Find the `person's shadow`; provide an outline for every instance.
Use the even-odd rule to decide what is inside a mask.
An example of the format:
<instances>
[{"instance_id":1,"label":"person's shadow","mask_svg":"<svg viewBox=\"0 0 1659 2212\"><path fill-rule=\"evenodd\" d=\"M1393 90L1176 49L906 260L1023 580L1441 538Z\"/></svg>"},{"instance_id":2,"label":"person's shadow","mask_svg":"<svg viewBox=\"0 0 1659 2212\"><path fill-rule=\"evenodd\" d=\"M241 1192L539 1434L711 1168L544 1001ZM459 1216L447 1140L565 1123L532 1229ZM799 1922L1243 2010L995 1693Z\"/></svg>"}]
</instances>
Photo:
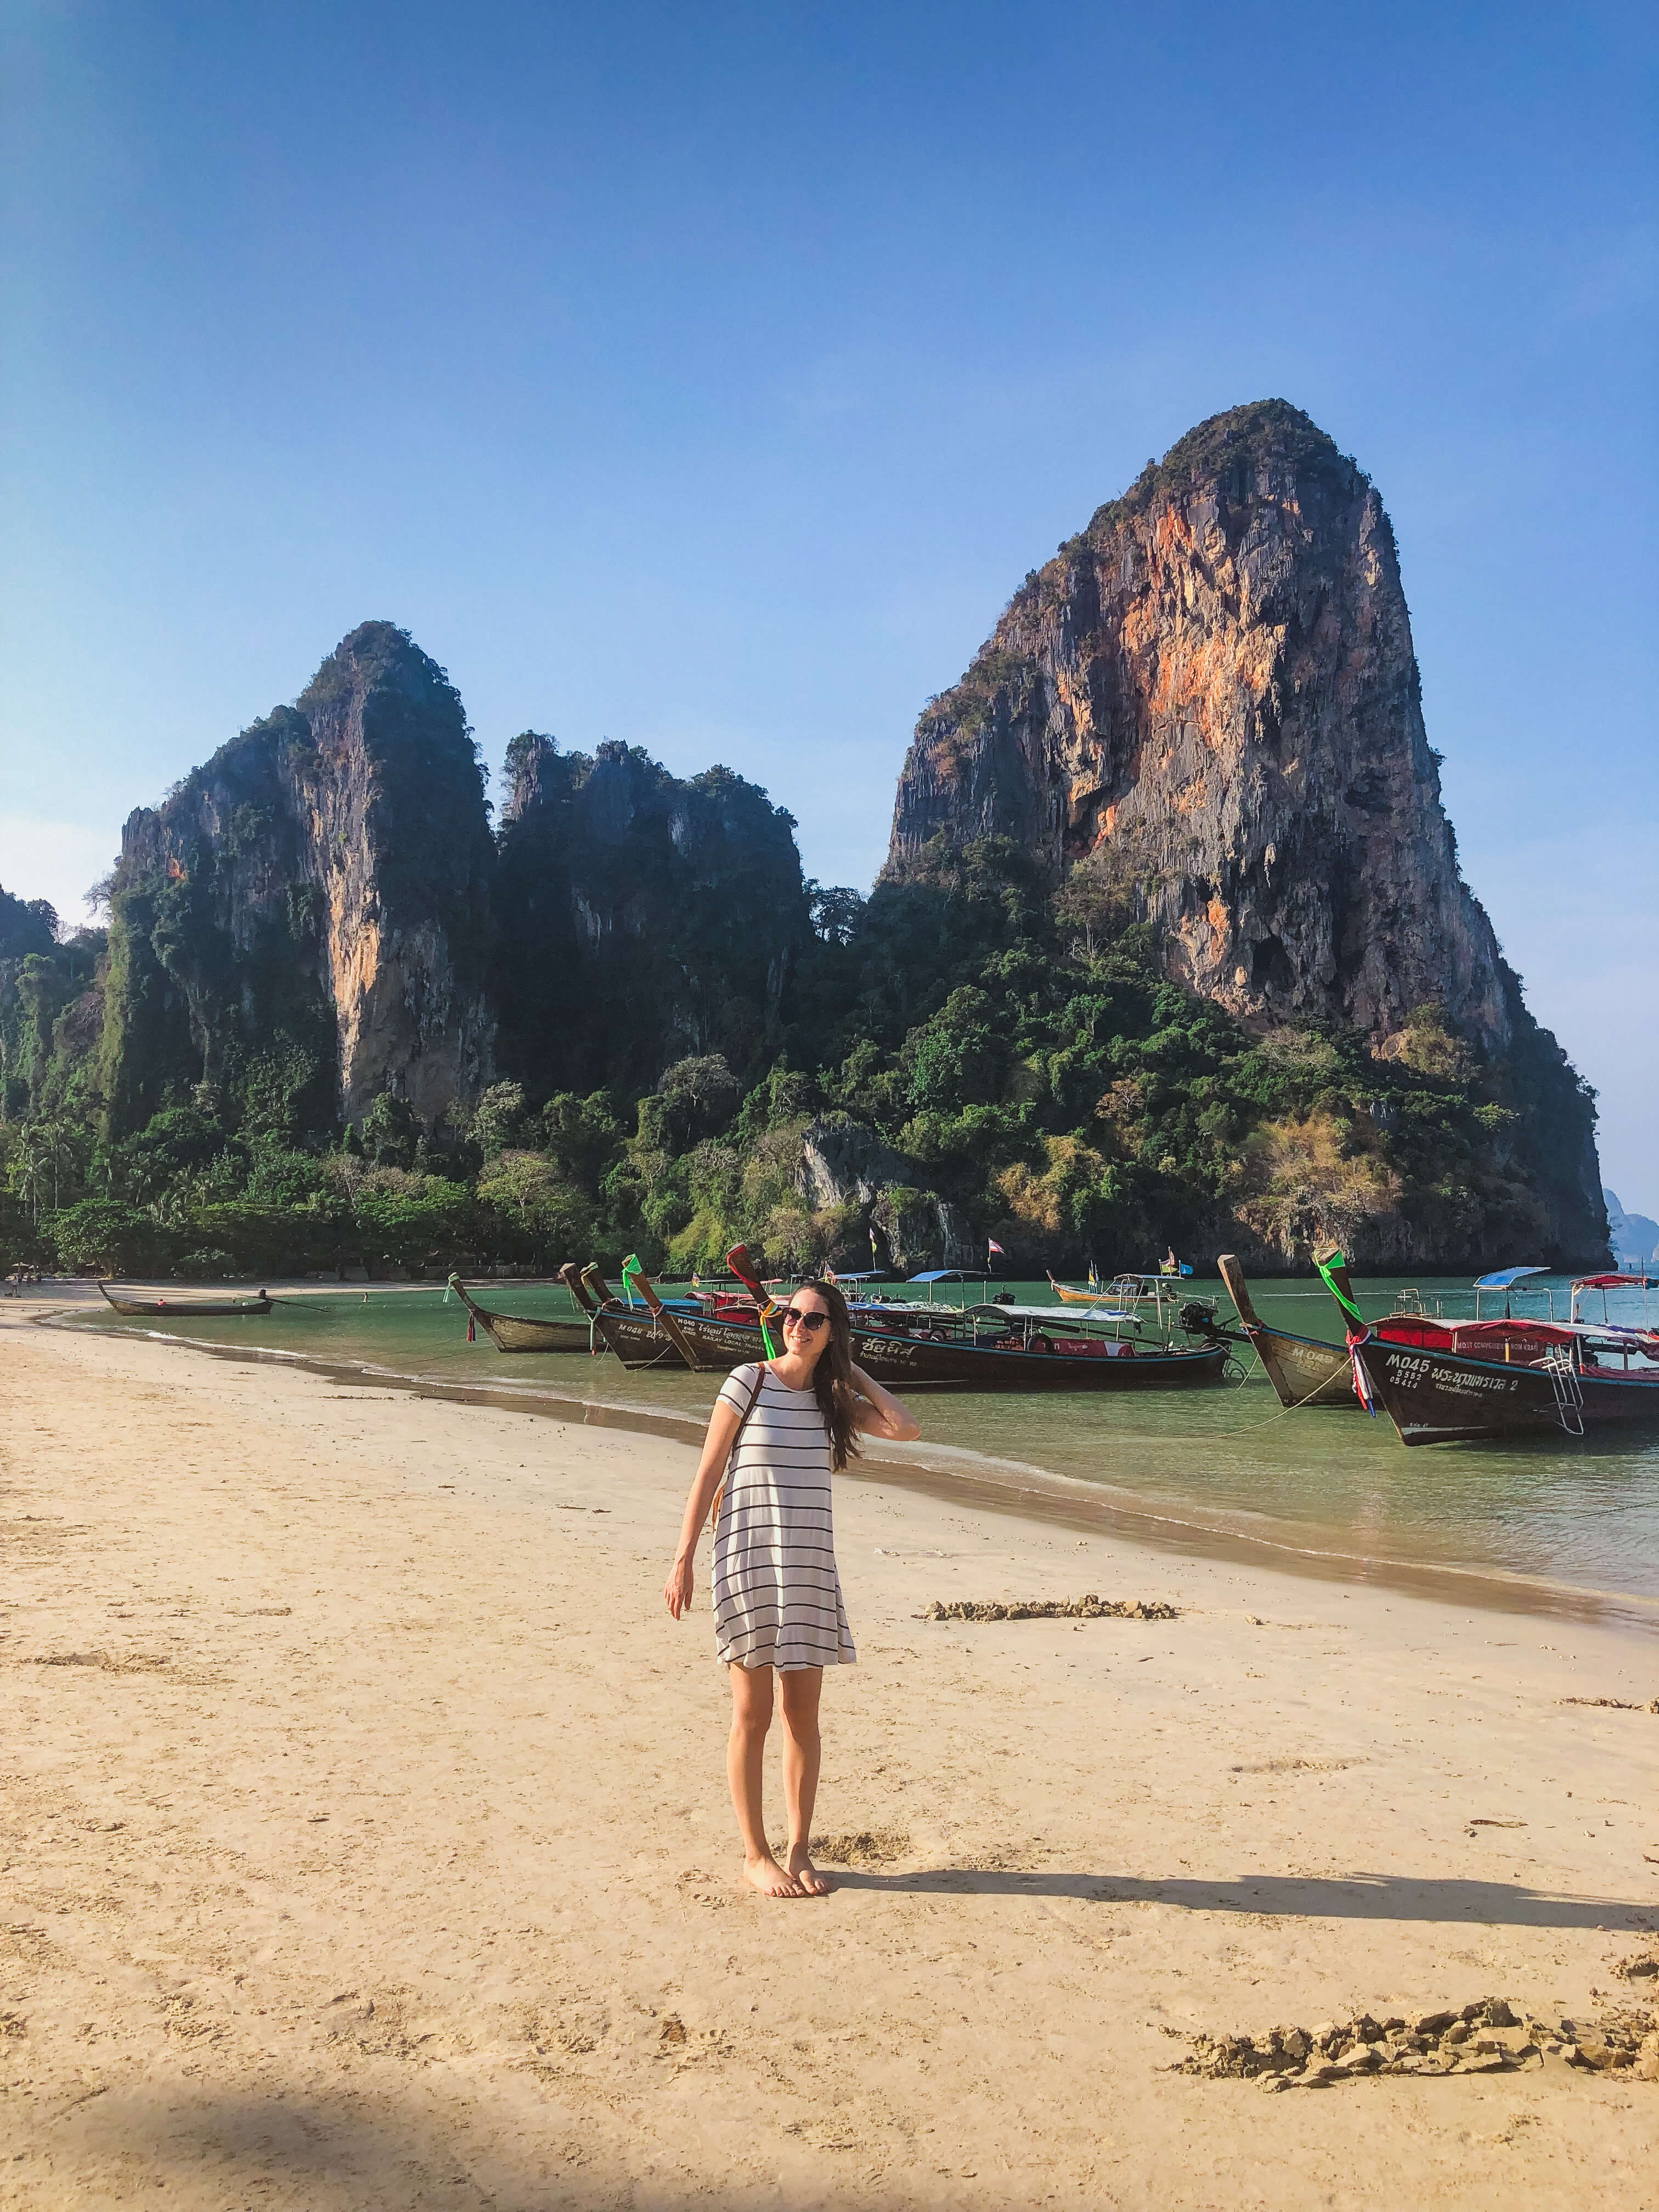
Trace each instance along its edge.
<instances>
[{"instance_id":1,"label":"person's shadow","mask_svg":"<svg viewBox=\"0 0 1659 2212\"><path fill-rule=\"evenodd\" d=\"M1619 1930L1659 1926L1659 1906L1615 1899L1564 1895L1494 1880L1471 1877L1433 1879L1363 1873L1332 1877L1248 1875L1229 1882L1176 1878L1152 1881L1114 1875L943 1867L890 1874L838 1867L826 1869L843 1888L929 1894L1069 1899L1088 1903L1159 1904L1194 1911L1357 1919L1480 1923Z\"/></svg>"}]
</instances>

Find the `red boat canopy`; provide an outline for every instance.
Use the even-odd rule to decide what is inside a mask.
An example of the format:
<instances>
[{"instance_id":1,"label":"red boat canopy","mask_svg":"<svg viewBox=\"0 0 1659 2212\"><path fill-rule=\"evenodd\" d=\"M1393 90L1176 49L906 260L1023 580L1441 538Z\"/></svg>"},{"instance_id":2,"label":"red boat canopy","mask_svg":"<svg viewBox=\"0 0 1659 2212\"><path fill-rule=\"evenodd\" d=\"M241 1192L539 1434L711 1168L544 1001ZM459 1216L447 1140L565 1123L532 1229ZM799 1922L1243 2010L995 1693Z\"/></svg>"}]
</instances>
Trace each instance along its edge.
<instances>
[{"instance_id":1,"label":"red boat canopy","mask_svg":"<svg viewBox=\"0 0 1659 2212\"><path fill-rule=\"evenodd\" d=\"M1595 1275L1577 1279L1574 1284L1574 1289L1590 1288L1610 1289L1619 1287L1642 1289L1659 1286L1659 1280L1642 1274L1630 1274L1615 1273Z\"/></svg>"},{"instance_id":2,"label":"red boat canopy","mask_svg":"<svg viewBox=\"0 0 1659 2212\"><path fill-rule=\"evenodd\" d=\"M1583 1332L1569 1326L1539 1320L1504 1319L1478 1322L1395 1315L1373 1325L1373 1333L1384 1340L1426 1350L1441 1349L1456 1352L1466 1347L1477 1358L1486 1349L1501 1346L1504 1343L1559 1348L1571 1346Z\"/></svg>"},{"instance_id":3,"label":"red boat canopy","mask_svg":"<svg viewBox=\"0 0 1659 2212\"><path fill-rule=\"evenodd\" d=\"M1450 1322L1444 1325L1455 1343L1473 1338L1477 1343L1538 1342L1557 1346L1569 1346L1576 1340L1577 1332L1571 1328L1545 1322L1516 1319L1475 1322Z\"/></svg>"}]
</instances>

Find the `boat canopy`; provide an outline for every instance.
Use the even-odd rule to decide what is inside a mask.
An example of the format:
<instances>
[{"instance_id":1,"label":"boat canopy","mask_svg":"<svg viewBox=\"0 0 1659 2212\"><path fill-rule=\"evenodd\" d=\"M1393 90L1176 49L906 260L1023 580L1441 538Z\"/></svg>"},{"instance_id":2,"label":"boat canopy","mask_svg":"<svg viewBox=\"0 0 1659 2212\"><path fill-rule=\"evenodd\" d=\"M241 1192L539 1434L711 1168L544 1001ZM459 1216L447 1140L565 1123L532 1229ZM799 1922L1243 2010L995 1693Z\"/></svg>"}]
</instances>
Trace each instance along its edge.
<instances>
[{"instance_id":1,"label":"boat canopy","mask_svg":"<svg viewBox=\"0 0 1659 2212\"><path fill-rule=\"evenodd\" d=\"M839 1283L860 1283L880 1279L884 1273L884 1270L875 1269L866 1271L837 1271L833 1279Z\"/></svg>"},{"instance_id":2,"label":"boat canopy","mask_svg":"<svg viewBox=\"0 0 1659 2212\"><path fill-rule=\"evenodd\" d=\"M1484 1321L1400 1316L1374 1326L1364 1341L1427 1352L1441 1351L1481 1358L1510 1358L1510 1347L1565 1349L1590 1334L1582 1324L1506 1318Z\"/></svg>"},{"instance_id":3,"label":"boat canopy","mask_svg":"<svg viewBox=\"0 0 1659 2212\"><path fill-rule=\"evenodd\" d=\"M920 1273L908 1279L913 1283L928 1284L985 1279L984 1271L978 1270L969 1272L957 1269L941 1269Z\"/></svg>"},{"instance_id":4,"label":"boat canopy","mask_svg":"<svg viewBox=\"0 0 1659 2212\"><path fill-rule=\"evenodd\" d=\"M1540 1266L1519 1266L1492 1272L1476 1279L1473 1287L1479 1291L1492 1291L1507 1290L1523 1279L1549 1273L1548 1268Z\"/></svg>"},{"instance_id":5,"label":"boat canopy","mask_svg":"<svg viewBox=\"0 0 1659 2212\"><path fill-rule=\"evenodd\" d=\"M1483 1344L1542 1342L1559 1347L1569 1346L1578 1337L1589 1333L1584 1325L1507 1318L1495 1321L1468 1322L1444 1320L1428 1325L1451 1340L1451 1348L1456 1351L1465 1340L1475 1340Z\"/></svg>"},{"instance_id":6,"label":"boat canopy","mask_svg":"<svg viewBox=\"0 0 1659 2212\"><path fill-rule=\"evenodd\" d=\"M1127 1322L1139 1325L1132 1313L1096 1305L1081 1311L1063 1307L1007 1304L994 1302L965 1309L969 1318L1030 1320L1042 1322L1063 1334L1075 1334L1103 1322Z\"/></svg>"},{"instance_id":7,"label":"boat canopy","mask_svg":"<svg viewBox=\"0 0 1659 2212\"><path fill-rule=\"evenodd\" d=\"M1576 1279L1573 1285L1574 1291L1588 1288L1608 1289L1624 1287L1644 1290L1659 1286L1659 1279L1639 1273L1632 1274L1614 1273L1600 1274Z\"/></svg>"}]
</instances>

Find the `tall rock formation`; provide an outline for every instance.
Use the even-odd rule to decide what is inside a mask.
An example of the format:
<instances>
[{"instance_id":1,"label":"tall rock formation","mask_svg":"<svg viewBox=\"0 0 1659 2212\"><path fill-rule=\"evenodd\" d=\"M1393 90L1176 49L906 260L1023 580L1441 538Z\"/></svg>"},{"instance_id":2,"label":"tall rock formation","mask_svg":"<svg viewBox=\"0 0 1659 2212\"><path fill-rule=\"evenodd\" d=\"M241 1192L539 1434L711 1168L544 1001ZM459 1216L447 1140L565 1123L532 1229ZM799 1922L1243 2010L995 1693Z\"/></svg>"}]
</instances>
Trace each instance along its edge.
<instances>
[{"instance_id":1,"label":"tall rock formation","mask_svg":"<svg viewBox=\"0 0 1659 2212\"><path fill-rule=\"evenodd\" d=\"M154 810L137 809L127 821L114 885L102 1077L113 1130L139 1127L164 1099L195 1081L233 1091L257 1123L317 1129L359 1115L383 1089L404 1097L429 1126L453 1100L471 1097L489 1069L493 1022L485 994L492 844L479 764L459 697L442 671L391 623L366 623L342 641L293 708L280 708L223 747Z\"/></svg>"},{"instance_id":2,"label":"tall rock formation","mask_svg":"<svg viewBox=\"0 0 1659 2212\"><path fill-rule=\"evenodd\" d=\"M684 781L636 748L607 740L591 756L561 751L552 738L526 732L509 746L497 898L501 946L496 980L502 1070L521 1079L532 1096L608 1084L624 1092L651 1089L666 1065L684 1057L720 1053L745 1081L761 1071L778 1040L781 1002L795 953L809 928L793 817L732 770L718 767Z\"/></svg>"},{"instance_id":3,"label":"tall rock formation","mask_svg":"<svg viewBox=\"0 0 1659 2212\"><path fill-rule=\"evenodd\" d=\"M1361 1028L1381 1054L1411 1051L1412 1016L1430 1006L1489 1061L1516 1064L1515 1098L1532 1114L1558 1240L1566 1251L1595 1251L1604 1236L1591 1110L1553 1040L1533 1024L1485 913L1463 882L1423 720L1419 679L1393 533L1375 487L1305 415L1277 399L1223 413L1194 428L1023 584L963 679L921 715L898 788L886 877L926 874L937 844L1003 836L1036 854L1054 884L1073 877L1103 906L1152 923L1166 972L1254 1026L1318 1017Z\"/></svg>"},{"instance_id":4,"label":"tall rock formation","mask_svg":"<svg viewBox=\"0 0 1659 2212\"><path fill-rule=\"evenodd\" d=\"M1388 1039L1428 1001L1495 1047L1508 1041L1510 1017L1491 923L1462 882L1422 716L1419 682L1392 530L1373 485L1301 411L1273 400L1216 416L1190 433L1022 586L963 680L924 711L898 787L889 872L913 866L931 836L1006 836L1040 852L1055 879L1086 858L1156 922L1170 973L1243 1018L1332 1017Z\"/></svg>"}]
</instances>

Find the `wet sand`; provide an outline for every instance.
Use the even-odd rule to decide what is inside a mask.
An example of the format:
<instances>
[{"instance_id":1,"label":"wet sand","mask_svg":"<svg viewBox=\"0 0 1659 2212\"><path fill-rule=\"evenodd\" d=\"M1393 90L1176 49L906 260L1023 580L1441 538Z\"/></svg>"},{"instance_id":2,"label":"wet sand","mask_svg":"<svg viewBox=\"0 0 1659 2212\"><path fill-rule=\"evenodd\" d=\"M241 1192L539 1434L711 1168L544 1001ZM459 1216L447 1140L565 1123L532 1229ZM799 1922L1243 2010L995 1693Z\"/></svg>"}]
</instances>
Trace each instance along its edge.
<instances>
[{"instance_id":1,"label":"wet sand","mask_svg":"<svg viewBox=\"0 0 1659 2212\"><path fill-rule=\"evenodd\" d=\"M829 1679L820 1831L853 1841L830 1899L772 1904L739 1889L722 1765L726 1705L705 1601L676 1628L659 1596L692 1455L674 1439L393 1392L146 1341L40 1330L23 1301L0 1303L0 1482L8 1604L0 1942L0 2204L349 2207L605 2205L1474 2205L1518 2187L1535 2203L1659 2204L1659 2082L1579 2074L1560 2061L1471 2078L1361 2080L1288 2095L1174 2073L1193 2034L1435 2010L1493 1993L1544 2014L1644 2002L1613 1970L1659 1931L1659 1714L1565 1701L1659 1696L1659 1639L1637 1624L1501 1613L1178 1553L868 1474L838 1492L838 1554L861 1663ZM1173 1603L1180 1618L924 1621L928 1604L1076 1597Z\"/></svg>"}]
</instances>

